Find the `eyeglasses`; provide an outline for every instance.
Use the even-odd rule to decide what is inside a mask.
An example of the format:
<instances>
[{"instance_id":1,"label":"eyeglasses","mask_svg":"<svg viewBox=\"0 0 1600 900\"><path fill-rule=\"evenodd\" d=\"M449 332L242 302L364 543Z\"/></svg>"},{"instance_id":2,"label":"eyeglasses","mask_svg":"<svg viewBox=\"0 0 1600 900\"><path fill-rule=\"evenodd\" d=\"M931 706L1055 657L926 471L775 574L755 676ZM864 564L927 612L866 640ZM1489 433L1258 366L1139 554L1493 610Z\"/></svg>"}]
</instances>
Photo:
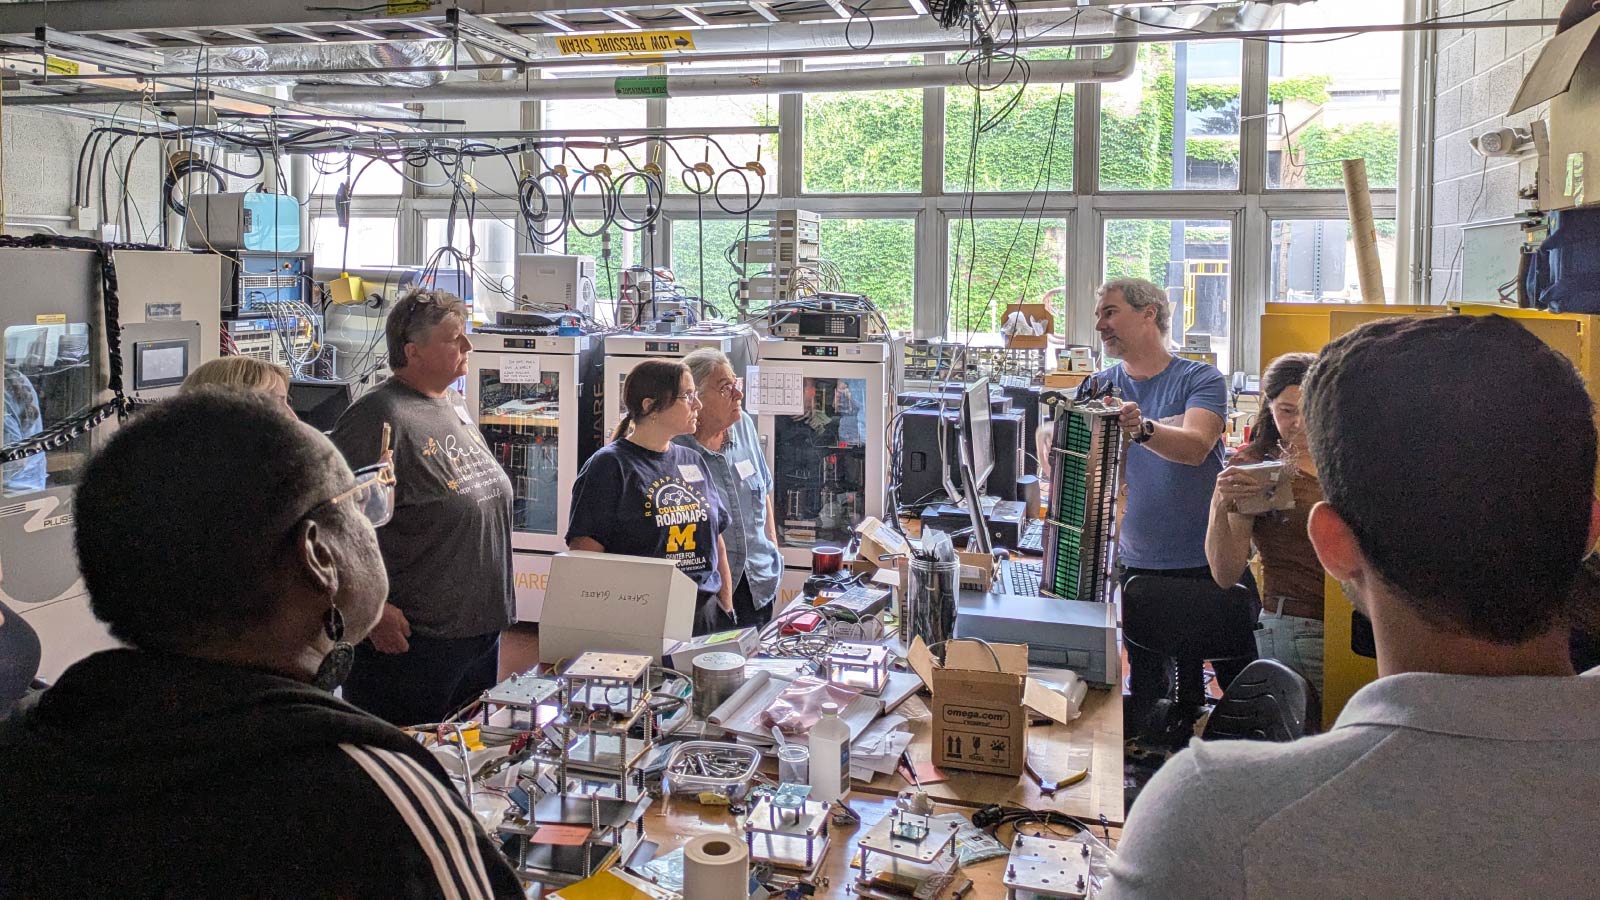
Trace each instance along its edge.
<instances>
[{"instance_id":1,"label":"eyeglasses","mask_svg":"<svg viewBox=\"0 0 1600 900\"><path fill-rule=\"evenodd\" d=\"M424 293L415 295L411 299L411 303L402 316L399 332L401 339L407 343L414 343L411 337L411 331L419 316L420 311L425 307L430 307L449 312L454 302L442 298L438 298L431 294Z\"/></svg>"},{"instance_id":2,"label":"eyeglasses","mask_svg":"<svg viewBox=\"0 0 1600 900\"><path fill-rule=\"evenodd\" d=\"M732 399L739 390L738 385L734 382L723 382L716 390L718 394L727 399Z\"/></svg>"},{"instance_id":3,"label":"eyeglasses","mask_svg":"<svg viewBox=\"0 0 1600 900\"><path fill-rule=\"evenodd\" d=\"M684 392L679 395L679 400L687 400L691 403L695 403L701 401L700 392L695 390Z\"/></svg>"},{"instance_id":4,"label":"eyeglasses","mask_svg":"<svg viewBox=\"0 0 1600 900\"><path fill-rule=\"evenodd\" d=\"M365 467L355 472L356 485L311 509L308 516L324 505L337 507L342 504L352 504L375 528L383 526L391 519L394 508L394 491L396 479L393 461L379 463Z\"/></svg>"}]
</instances>

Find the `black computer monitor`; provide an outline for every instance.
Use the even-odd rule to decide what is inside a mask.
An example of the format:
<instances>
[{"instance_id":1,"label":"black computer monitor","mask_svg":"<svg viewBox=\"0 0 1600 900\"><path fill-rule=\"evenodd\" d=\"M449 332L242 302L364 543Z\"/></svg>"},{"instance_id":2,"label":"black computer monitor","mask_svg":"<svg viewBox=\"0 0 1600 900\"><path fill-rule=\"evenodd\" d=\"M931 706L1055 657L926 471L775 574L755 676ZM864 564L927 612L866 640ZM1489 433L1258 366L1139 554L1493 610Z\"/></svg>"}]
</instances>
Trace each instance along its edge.
<instances>
[{"instance_id":1,"label":"black computer monitor","mask_svg":"<svg viewBox=\"0 0 1600 900\"><path fill-rule=\"evenodd\" d=\"M324 432L331 431L339 418L352 402L352 390L350 384L304 381L297 380L290 383L289 398L290 406L301 420Z\"/></svg>"},{"instance_id":2,"label":"black computer monitor","mask_svg":"<svg viewBox=\"0 0 1600 900\"><path fill-rule=\"evenodd\" d=\"M991 431L991 409L989 379L985 377L978 380L966 388L962 398L961 423L963 436L964 458L981 491L994 467L993 439Z\"/></svg>"},{"instance_id":3,"label":"black computer monitor","mask_svg":"<svg viewBox=\"0 0 1600 900\"><path fill-rule=\"evenodd\" d=\"M973 534L968 546L970 550L986 553L990 552L990 541L982 510L982 490L994 466L994 461L989 384L988 378L981 378L966 388L962 400L959 457L962 476L962 492L973 527Z\"/></svg>"}]
</instances>

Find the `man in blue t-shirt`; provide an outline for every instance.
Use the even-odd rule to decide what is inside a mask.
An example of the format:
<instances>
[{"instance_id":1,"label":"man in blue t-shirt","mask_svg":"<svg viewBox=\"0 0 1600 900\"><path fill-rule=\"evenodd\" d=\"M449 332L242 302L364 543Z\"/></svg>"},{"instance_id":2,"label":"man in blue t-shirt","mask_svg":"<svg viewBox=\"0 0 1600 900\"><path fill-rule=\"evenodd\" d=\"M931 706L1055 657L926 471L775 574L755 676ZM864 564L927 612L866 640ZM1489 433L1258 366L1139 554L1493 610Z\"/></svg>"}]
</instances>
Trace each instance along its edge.
<instances>
[{"instance_id":1,"label":"man in blue t-shirt","mask_svg":"<svg viewBox=\"0 0 1600 900\"><path fill-rule=\"evenodd\" d=\"M1119 422L1131 441L1125 456L1124 483L1127 499L1118 539L1122 583L1138 573L1189 577L1209 583L1211 577L1204 546L1211 496L1224 459L1222 440L1227 404L1226 381L1214 366L1176 357L1168 350L1171 309L1164 289L1141 279L1120 279L1108 282L1097 292L1096 329L1108 354L1122 361L1097 375L1118 388L1124 401ZM1144 730L1154 704L1168 693L1170 661L1155 653L1128 644L1131 695L1125 716L1130 734ZM1178 670L1179 711L1194 714L1202 700L1200 662L1187 660ZM1225 685L1237 669L1219 662L1218 679Z\"/></svg>"}]
</instances>

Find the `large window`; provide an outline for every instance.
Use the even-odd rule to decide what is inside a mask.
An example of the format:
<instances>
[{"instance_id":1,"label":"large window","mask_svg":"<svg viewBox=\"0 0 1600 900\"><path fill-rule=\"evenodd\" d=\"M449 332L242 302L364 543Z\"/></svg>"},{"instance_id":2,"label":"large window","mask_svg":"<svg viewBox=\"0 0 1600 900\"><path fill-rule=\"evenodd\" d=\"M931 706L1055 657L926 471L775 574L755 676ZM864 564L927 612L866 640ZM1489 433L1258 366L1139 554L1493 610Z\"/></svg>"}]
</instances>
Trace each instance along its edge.
<instances>
[{"instance_id":1,"label":"large window","mask_svg":"<svg viewBox=\"0 0 1600 900\"><path fill-rule=\"evenodd\" d=\"M1395 31L1361 34L1340 41L1288 41L1269 45L1267 184L1273 188L1342 188L1342 159L1365 159L1369 183L1372 188L1393 188L1398 184L1403 35ZM1352 22L1399 22L1404 6L1391 0L1345 0L1338 4L1285 5L1282 15L1285 28L1311 28Z\"/></svg>"},{"instance_id":2,"label":"large window","mask_svg":"<svg viewBox=\"0 0 1600 900\"><path fill-rule=\"evenodd\" d=\"M338 153L322 153L313 155L311 163L316 184L313 193L334 194L341 183L351 183L353 196L394 195L402 194L405 178L400 169L387 162L356 154ZM253 158L240 155L240 159L250 160L241 171L252 171L256 165Z\"/></svg>"},{"instance_id":3,"label":"large window","mask_svg":"<svg viewBox=\"0 0 1600 900\"><path fill-rule=\"evenodd\" d=\"M845 291L864 294L882 310L891 327L897 330L910 330L912 326L915 261L915 224L913 219L825 218L822 223L821 239L822 257L836 267Z\"/></svg>"},{"instance_id":4,"label":"large window","mask_svg":"<svg viewBox=\"0 0 1600 900\"><path fill-rule=\"evenodd\" d=\"M882 23L871 47L802 61L811 74L853 70L847 79L814 83L813 93L543 101L542 129L569 136L566 145L541 148L544 166L565 165L577 196L562 197L547 178L552 214L576 215L579 227L541 249L595 257L602 312L614 305L623 271L634 265L670 268L684 291L732 314L738 271L729 248L748 229L763 237L775 210L807 209L823 216L820 286L870 296L897 330L989 343L998 340L1007 307L1020 301L1048 302L1059 340L1091 343L1093 291L1099 276L1136 275L1159 283L1175 303L1174 346L1187 336L1224 370L1256 368L1253 320L1265 302L1352 302L1359 299L1355 262L1339 196L1341 159L1362 158L1368 166L1387 296L1393 301L1413 300L1411 279L1395 275L1401 87L1415 77L1401 68L1403 37L1360 28L1401 19L1396 0L1332 0L1315 4L1280 4L1273 26L1350 28L1354 31L1274 40L1182 39L1205 18L1198 7L1152 12L1169 30L1129 47L1135 71L1114 83L1049 82L1041 67L1086 51L1026 46L1024 68L1000 56L987 63L987 82L1016 69L1005 83L981 91L955 77L938 89L897 89L892 76L929 64L961 66L957 51L925 57L892 45ZM356 225L347 236L329 218L343 161L329 157L313 191L310 245L326 267L347 265L422 264L440 246L448 192L434 188L384 200L361 199L404 187L387 165L374 164L356 190ZM476 295L486 311L515 277L515 247L540 244L515 215L515 198L484 182L481 160ZM630 63L593 61L543 76L696 75L794 71L800 64L766 60ZM600 183L577 175L602 163L617 174L659 163L664 192L647 204L640 178L626 184L602 254ZM653 124L671 129L779 127L797 126L781 134L635 138L622 147L585 147ZM651 204L662 216L656 231L625 231ZM421 223L423 232L398 249L394 221ZM1069 38L1075 25L1070 10L1045 37ZM697 163L709 167L712 180L682 181ZM870 30L859 17L850 25L858 47ZM763 201L747 219L740 211L758 191ZM451 243L466 252L467 236L460 227ZM511 225L486 224L486 207Z\"/></svg>"},{"instance_id":5,"label":"large window","mask_svg":"<svg viewBox=\"0 0 1600 900\"><path fill-rule=\"evenodd\" d=\"M311 220L312 244L316 265L329 268L348 268L395 265L399 261L397 244L398 224L396 219L387 217L351 217L349 229L341 228L336 217L319 215Z\"/></svg>"},{"instance_id":6,"label":"large window","mask_svg":"<svg viewBox=\"0 0 1600 900\"><path fill-rule=\"evenodd\" d=\"M646 126L646 100L548 100L543 105L543 129L549 131L572 130L639 129ZM578 170L594 170L597 165L607 165L617 177L632 168L642 168L647 162L645 145L640 145L626 151L631 163L620 155L590 148L554 149L540 151L547 166L565 165L569 171L568 183L575 194L598 194L603 186L596 177L581 177ZM630 179L621 186L622 193L644 193L644 184L638 179ZM575 75L616 74L615 70L568 69L563 71Z\"/></svg>"},{"instance_id":7,"label":"large window","mask_svg":"<svg viewBox=\"0 0 1600 900\"><path fill-rule=\"evenodd\" d=\"M564 241L558 246L553 246L546 252L591 256L596 262L596 289L602 306L615 302L622 271L645 263L643 251L644 237L643 232L629 232L613 227L602 236L600 221L580 219L566 231ZM603 251L609 245L610 259L604 257Z\"/></svg>"},{"instance_id":8,"label":"large window","mask_svg":"<svg viewBox=\"0 0 1600 900\"><path fill-rule=\"evenodd\" d=\"M468 268L474 277L475 309L487 314L515 306L516 231L511 221L480 215L473 222L470 228L464 219L451 220L439 218L425 219L424 238L424 260L431 262L436 259L439 268ZM454 253L439 253L446 246L453 247Z\"/></svg>"},{"instance_id":9,"label":"large window","mask_svg":"<svg viewBox=\"0 0 1600 900\"><path fill-rule=\"evenodd\" d=\"M1107 279L1130 277L1149 280L1165 288L1172 306L1170 337L1176 347L1203 345L1217 355L1217 367L1230 373L1231 271L1232 226L1227 220L1111 219L1105 223L1104 268Z\"/></svg>"},{"instance_id":10,"label":"large window","mask_svg":"<svg viewBox=\"0 0 1600 900\"><path fill-rule=\"evenodd\" d=\"M1168 44L1143 44L1139 46L1137 70L1131 78L1101 86L1100 180L1102 189L1118 191L1188 190L1234 190L1239 186L1239 141L1242 60L1238 42L1218 41Z\"/></svg>"},{"instance_id":11,"label":"large window","mask_svg":"<svg viewBox=\"0 0 1600 900\"><path fill-rule=\"evenodd\" d=\"M778 135L730 134L703 140L677 140L672 145L677 152L667 151L663 163L667 192L686 193L719 189L729 206L743 208L745 192L770 194L776 191L778 166ZM778 124L778 95L753 94L728 97L686 97L667 100L667 125L676 128L687 127L774 126ZM744 174L723 175L720 187L703 175L684 176L684 169L708 163L718 175L731 168L757 163L766 175L744 168ZM702 67L672 67L673 73L704 74L707 70ZM715 209L715 203L708 195L705 204Z\"/></svg>"},{"instance_id":12,"label":"large window","mask_svg":"<svg viewBox=\"0 0 1600 900\"><path fill-rule=\"evenodd\" d=\"M733 264L733 243L744 236L745 220L679 218L673 220L671 229L672 269L678 281L688 293L701 297L727 315L731 315L736 307L737 280L739 276ZM763 234L761 224L767 218L752 216L751 230L758 235Z\"/></svg>"},{"instance_id":13,"label":"large window","mask_svg":"<svg viewBox=\"0 0 1600 900\"><path fill-rule=\"evenodd\" d=\"M1309 303L1362 302L1354 241L1346 219L1289 219L1272 221L1271 229L1269 300L1276 302L1305 302ZM1393 218L1375 221L1379 256L1387 300L1394 301L1397 226Z\"/></svg>"},{"instance_id":14,"label":"large window","mask_svg":"<svg viewBox=\"0 0 1600 900\"><path fill-rule=\"evenodd\" d=\"M946 90L944 182L946 190L953 193L968 191L1072 191L1075 90L1073 84L1045 84L1023 87L1019 85L981 91L966 86ZM1026 62L1013 63L1021 74L1026 63L1071 57L1066 50L1041 50L1025 55Z\"/></svg>"},{"instance_id":15,"label":"large window","mask_svg":"<svg viewBox=\"0 0 1600 900\"><path fill-rule=\"evenodd\" d=\"M879 193L918 192L921 187L923 96L922 90L888 90L806 95L804 102L803 149L803 190L808 193ZM887 66L921 64L900 58L866 57L810 62L807 69L856 68L872 64Z\"/></svg>"},{"instance_id":16,"label":"large window","mask_svg":"<svg viewBox=\"0 0 1600 900\"><path fill-rule=\"evenodd\" d=\"M1067 246L1067 223L1060 218L1040 217L1024 219L960 219L949 222L949 281L950 287L949 334L959 339L971 335L998 335L1007 305L1022 302L1047 304L1058 323L1064 324Z\"/></svg>"}]
</instances>

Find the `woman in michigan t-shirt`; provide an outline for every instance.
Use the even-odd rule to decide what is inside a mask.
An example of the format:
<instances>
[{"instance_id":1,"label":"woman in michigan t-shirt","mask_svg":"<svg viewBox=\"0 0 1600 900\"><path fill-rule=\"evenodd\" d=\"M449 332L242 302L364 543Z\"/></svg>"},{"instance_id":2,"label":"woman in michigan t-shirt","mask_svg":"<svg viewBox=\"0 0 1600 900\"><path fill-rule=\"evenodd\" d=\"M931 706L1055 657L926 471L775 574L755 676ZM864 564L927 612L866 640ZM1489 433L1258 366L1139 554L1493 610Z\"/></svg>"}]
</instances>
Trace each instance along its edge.
<instances>
[{"instance_id":1,"label":"woman in michigan t-shirt","mask_svg":"<svg viewBox=\"0 0 1600 900\"><path fill-rule=\"evenodd\" d=\"M672 442L674 436L694 433L700 404L689 369L679 362L652 359L640 363L628 376L623 386L625 414L611 442L599 451L581 469L575 485L566 540L569 549L668 559L697 584L699 596L694 634L701 634L736 625L727 559L721 534L730 519L696 452Z\"/></svg>"}]
</instances>

